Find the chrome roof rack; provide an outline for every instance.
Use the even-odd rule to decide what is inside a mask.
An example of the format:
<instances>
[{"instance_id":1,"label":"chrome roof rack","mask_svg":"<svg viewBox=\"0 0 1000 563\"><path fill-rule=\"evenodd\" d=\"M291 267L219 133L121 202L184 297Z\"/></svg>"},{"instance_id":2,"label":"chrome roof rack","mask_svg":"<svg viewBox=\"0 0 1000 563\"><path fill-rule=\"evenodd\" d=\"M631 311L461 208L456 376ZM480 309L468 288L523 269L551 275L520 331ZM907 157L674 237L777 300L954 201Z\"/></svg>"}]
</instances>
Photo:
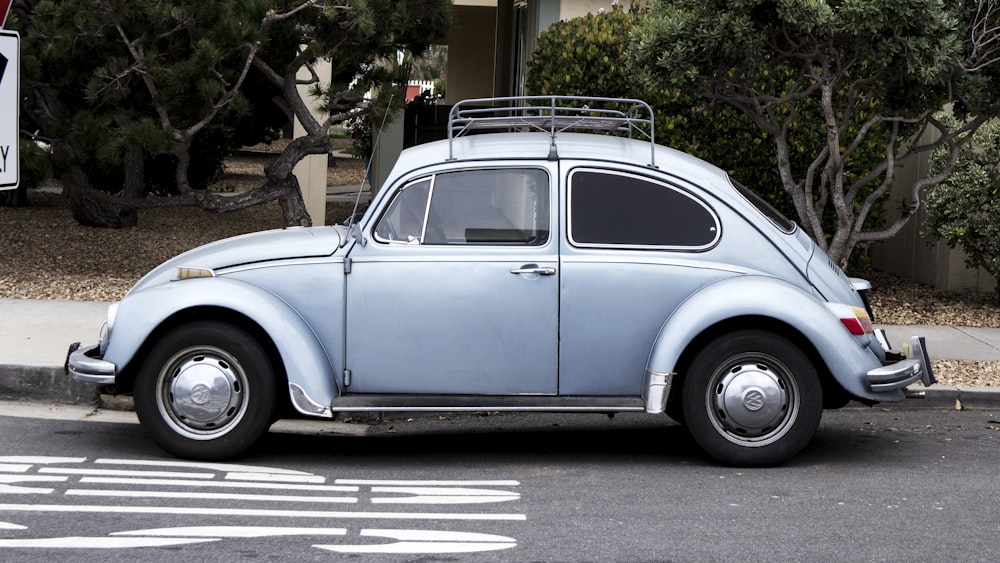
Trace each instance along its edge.
<instances>
[{"instance_id":1,"label":"chrome roof rack","mask_svg":"<svg viewBox=\"0 0 1000 563\"><path fill-rule=\"evenodd\" d=\"M519 96L515 97L481 98L463 100L454 105L450 111L448 124L449 160L454 159L454 139L476 131L489 130L524 131L537 131L549 133L551 139L549 159L557 158L555 139L558 133L570 130L583 131L607 131L627 134L630 139L634 134L648 140L650 144L650 167L655 167L654 117L651 107L645 101L633 99L569 96Z\"/></svg>"}]
</instances>

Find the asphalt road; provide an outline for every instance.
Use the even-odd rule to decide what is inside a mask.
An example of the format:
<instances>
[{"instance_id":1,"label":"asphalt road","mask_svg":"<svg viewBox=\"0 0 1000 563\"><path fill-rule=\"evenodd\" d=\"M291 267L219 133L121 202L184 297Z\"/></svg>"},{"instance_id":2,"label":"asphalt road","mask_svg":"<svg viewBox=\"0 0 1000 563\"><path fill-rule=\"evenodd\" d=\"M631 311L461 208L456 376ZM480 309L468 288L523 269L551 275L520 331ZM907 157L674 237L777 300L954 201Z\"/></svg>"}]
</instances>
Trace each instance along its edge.
<instances>
[{"instance_id":1,"label":"asphalt road","mask_svg":"<svg viewBox=\"0 0 1000 563\"><path fill-rule=\"evenodd\" d=\"M977 410L852 408L826 413L816 438L806 451L782 467L765 469L720 468L702 457L683 429L658 416L510 415L397 418L355 426L355 435L307 435L272 432L254 453L231 464L188 464L162 454L135 424L0 416L0 560L35 561L349 560L354 561L915 561L936 560L993 561L1000 546L1000 412Z\"/></svg>"}]
</instances>

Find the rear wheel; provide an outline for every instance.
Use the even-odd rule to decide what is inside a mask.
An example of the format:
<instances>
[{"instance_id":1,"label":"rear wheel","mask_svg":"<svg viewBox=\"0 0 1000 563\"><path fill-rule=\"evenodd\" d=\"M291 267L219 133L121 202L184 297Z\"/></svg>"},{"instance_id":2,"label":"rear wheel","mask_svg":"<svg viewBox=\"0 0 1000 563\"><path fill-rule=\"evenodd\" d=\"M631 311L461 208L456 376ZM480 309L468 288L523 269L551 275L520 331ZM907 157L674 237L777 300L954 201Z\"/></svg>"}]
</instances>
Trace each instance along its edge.
<instances>
[{"instance_id":1,"label":"rear wheel","mask_svg":"<svg viewBox=\"0 0 1000 563\"><path fill-rule=\"evenodd\" d=\"M269 355L256 339L244 330L224 322L204 321L178 327L164 336L149 353L136 379L134 394L137 415L155 442L164 450L179 457L202 460L222 460L241 454L268 430L276 411L276 383Z\"/></svg>"},{"instance_id":2,"label":"rear wheel","mask_svg":"<svg viewBox=\"0 0 1000 563\"><path fill-rule=\"evenodd\" d=\"M725 464L743 466L779 465L803 449L813 437L821 417L823 403L821 386L815 369L807 355L786 338L770 332L745 330L729 334L714 340L696 355L685 378L683 390L683 406L684 418L691 435L707 454Z\"/></svg>"}]
</instances>

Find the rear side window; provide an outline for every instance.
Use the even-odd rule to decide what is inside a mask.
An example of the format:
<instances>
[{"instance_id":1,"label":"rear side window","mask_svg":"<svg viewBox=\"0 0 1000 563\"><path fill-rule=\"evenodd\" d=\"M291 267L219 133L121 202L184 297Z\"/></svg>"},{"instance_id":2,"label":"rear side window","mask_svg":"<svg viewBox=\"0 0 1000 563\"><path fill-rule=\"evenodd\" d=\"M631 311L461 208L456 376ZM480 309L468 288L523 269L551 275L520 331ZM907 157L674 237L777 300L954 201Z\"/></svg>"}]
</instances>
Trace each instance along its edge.
<instances>
[{"instance_id":1,"label":"rear side window","mask_svg":"<svg viewBox=\"0 0 1000 563\"><path fill-rule=\"evenodd\" d=\"M753 205L777 227L783 232L787 234L794 232L796 228L796 224L787 218L765 200L749 189L734 179L730 178L731 182L738 192Z\"/></svg>"},{"instance_id":2,"label":"rear side window","mask_svg":"<svg viewBox=\"0 0 1000 563\"><path fill-rule=\"evenodd\" d=\"M717 216L704 202L670 185L640 176L617 172L581 169L571 172L569 195L569 226L571 243L578 246L621 246L642 249L699 250L711 247L719 238L720 224Z\"/></svg>"}]
</instances>

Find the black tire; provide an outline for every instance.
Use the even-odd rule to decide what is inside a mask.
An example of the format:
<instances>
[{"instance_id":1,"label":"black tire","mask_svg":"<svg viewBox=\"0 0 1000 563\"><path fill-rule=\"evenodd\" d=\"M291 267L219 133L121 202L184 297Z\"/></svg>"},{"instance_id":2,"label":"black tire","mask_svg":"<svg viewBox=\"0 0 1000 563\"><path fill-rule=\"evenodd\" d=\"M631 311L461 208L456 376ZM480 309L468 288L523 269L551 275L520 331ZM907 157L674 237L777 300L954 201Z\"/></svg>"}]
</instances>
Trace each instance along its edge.
<instances>
[{"instance_id":1,"label":"black tire","mask_svg":"<svg viewBox=\"0 0 1000 563\"><path fill-rule=\"evenodd\" d=\"M134 392L136 411L140 421L157 445L167 452L179 457L197 460L225 460L241 454L254 444L270 427L276 412L277 383L269 356L261 344L245 330L225 322L203 321L178 327L160 339L147 356L136 378Z\"/></svg>"},{"instance_id":2,"label":"black tire","mask_svg":"<svg viewBox=\"0 0 1000 563\"><path fill-rule=\"evenodd\" d=\"M724 464L736 466L767 466L781 464L802 450L814 436L822 414L823 396L817 372L807 355L786 338L770 332L745 330L722 336L708 344L696 355L685 378L683 390L684 419L692 437L709 456Z\"/></svg>"}]
</instances>

